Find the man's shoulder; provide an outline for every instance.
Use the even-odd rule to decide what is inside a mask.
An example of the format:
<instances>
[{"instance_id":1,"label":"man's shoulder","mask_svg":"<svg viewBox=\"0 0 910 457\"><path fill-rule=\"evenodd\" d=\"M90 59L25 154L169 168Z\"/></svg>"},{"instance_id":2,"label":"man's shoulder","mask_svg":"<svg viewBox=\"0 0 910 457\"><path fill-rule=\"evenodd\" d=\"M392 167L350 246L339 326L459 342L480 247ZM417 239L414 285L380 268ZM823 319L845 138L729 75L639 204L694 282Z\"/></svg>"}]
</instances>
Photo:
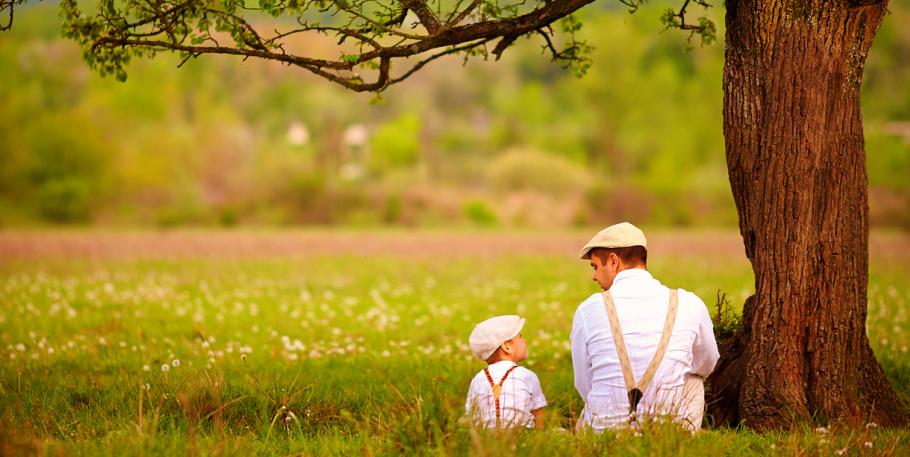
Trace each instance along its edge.
<instances>
[{"instance_id":1,"label":"man's shoulder","mask_svg":"<svg viewBox=\"0 0 910 457\"><path fill-rule=\"evenodd\" d=\"M595 292L585 299L578 305L577 310L578 312L584 308L595 305L602 304L603 300L600 292Z\"/></svg>"},{"instance_id":2,"label":"man's shoulder","mask_svg":"<svg viewBox=\"0 0 910 457\"><path fill-rule=\"evenodd\" d=\"M682 309L688 310L690 312L697 315L703 313L707 313L707 307L704 301L699 296L692 292L684 289L679 289L679 297L678 306Z\"/></svg>"}]
</instances>

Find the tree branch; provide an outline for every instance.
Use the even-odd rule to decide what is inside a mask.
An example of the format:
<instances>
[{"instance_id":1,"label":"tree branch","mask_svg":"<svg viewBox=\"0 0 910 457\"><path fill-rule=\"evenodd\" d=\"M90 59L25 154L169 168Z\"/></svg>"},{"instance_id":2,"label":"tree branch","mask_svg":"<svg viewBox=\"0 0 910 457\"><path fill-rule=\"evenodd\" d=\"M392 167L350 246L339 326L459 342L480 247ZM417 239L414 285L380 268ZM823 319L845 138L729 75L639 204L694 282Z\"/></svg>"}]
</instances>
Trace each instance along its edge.
<instances>
[{"instance_id":1,"label":"tree branch","mask_svg":"<svg viewBox=\"0 0 910 457\"><path fill-rule=\"evenodd\" d=\"M243 0L224 0L210 3L206 0L183 0L176 4L164 3L160 0L131 0L113 7L102 2L97 16L82 16L78 9L79 0L60 0L65 34L82 45L86 62L102 74L115 74L119 79L126 78L125 67L133 56L144 56L149 51L170 51L182 54L180 65L203 54L222 54L276 61L295 66L356 91L380 91L407 78L428 63L441 57L461 52L487 58L486 44L498 40L492 52L497 60L520 37L548 28L552 23L569 17L570 21L560 28L569 36L569 45L561 52L556 51L550 36L546 38L555 58L581 75L587 67L589 46L580 46L573 34L581 25L569 15L594 0L524 0L504 6L484 6L484 0L460 0L443 10L441 0L402 0L398 3L384 3L373 0L304 0L300 3L283 2L247 7ZM285 45L288 38L305 32L335 35L341 48L339 58L319 58L287 52ZM247 11L277 16L284 13L296 15L297 27L264 35L249 21ZM403 60L419 56L417 63L399 77L392 78L389 71L393 60ZM415 13L426 34L401 29L408 11ZM222 33L229 34L234 41L220 46L214 36ZM365 82L357 72L358 66L376 77L373 82ZM322 20L330 16L328 24L305 19L304 13L309 11ZM483 52L469 52L483 46ZM476 13L475 21L465 21ZM350 45L355 46L355 53L348 50ZM440 17L451 18L442 23Z\"/></svg>"},{"instance_id":2,"label":"tree branch","mask_svg":"<svg viewBox=\"0 0 910 457\"><path fill-rule=\"evenodd\" d=\"M426 30L432 35L438 32L441 26L439 21L433 12L429 10L425 1L423 0L400 0L405 10L409 9L415 13Z\"/></svg>"}]
</instances>

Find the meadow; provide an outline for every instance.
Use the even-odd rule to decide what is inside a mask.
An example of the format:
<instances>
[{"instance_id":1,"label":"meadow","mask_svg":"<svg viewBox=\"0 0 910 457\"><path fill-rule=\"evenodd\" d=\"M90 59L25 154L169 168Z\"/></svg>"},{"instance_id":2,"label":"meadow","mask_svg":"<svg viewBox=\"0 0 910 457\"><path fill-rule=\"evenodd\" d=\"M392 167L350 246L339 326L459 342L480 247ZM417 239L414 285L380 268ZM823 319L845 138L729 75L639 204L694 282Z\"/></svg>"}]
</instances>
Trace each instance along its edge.
<instances>
[{"instance_id":1,"label":"meadow","mask_svg":"<svg viewBox=\"0 0 910 457\"><path fill-rule=\"evenodd\" d=\"M574 256L589 232L552 233L359 231L257 232L55 232L0 232L0 455L13 455L631 455L910 455L910 432L869 425L856 429L806 427L761 435L745 429L709 428L694 437L671 427L648 427L641 433L574 434L571 430L583 403L573 388L568 336L575 306L597 289L587 264ZM466 346L473 324L495 314L524 315L530 355L526 365L537 373L549 402L546 428L537 431L496 433L476 429L463 420L464 396L471 377L482 367ZM752 276L735 232L701 233L663 232L651 236L649 268L662 282L697 292L714 314L718 293L725 293L736 307L752 292ZM910 236L873 233L867 332L883 366L907 408L910 403L910 281Z\"/></svg>"}]
</instances>

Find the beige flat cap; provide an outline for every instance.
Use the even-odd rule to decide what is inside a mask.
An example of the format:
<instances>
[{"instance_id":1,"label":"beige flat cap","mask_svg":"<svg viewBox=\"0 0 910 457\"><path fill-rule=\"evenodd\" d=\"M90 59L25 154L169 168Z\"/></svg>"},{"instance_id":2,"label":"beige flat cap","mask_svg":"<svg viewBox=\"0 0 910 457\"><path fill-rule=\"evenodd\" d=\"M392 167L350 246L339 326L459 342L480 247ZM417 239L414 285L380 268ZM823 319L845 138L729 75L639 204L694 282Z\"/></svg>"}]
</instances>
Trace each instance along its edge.
<instances>
[{"instance_id":1,"label":"beige flat cap","mask_svg":"<svg viewBox=\"0 0 910 457\"><path fill-rule=\"evenodd\" d=\"M597 233L582 249L579 253L582 259L586 259L590 258L590 251L594 248L618 248L636 246L647 247L647 243L644 233L639 229L630 223L626 222L622 222L608 227Z\"/></svg>"},{"instance_id":2,"label":"beige flat cap","mask_svg":"<svg viewBox=\"0 0 910 457\"><path fill-rule=\"evenodd\" d=\"M504 315L494 317L486 320L478 324L472 332L469 338L469 346L476 357L485 362L502 344L518 335L521 331L526 320L516 315Z\"/></svg>"}]
</instances>

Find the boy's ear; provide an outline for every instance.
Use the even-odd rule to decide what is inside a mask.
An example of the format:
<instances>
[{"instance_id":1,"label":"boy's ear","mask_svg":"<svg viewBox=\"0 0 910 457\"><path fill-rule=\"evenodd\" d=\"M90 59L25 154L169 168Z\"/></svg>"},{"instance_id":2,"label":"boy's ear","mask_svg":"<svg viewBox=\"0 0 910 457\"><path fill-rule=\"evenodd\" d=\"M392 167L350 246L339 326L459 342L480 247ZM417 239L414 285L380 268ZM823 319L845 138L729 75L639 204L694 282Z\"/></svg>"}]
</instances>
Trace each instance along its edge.
<instances>
[{"instance_id":1,"label":"boy's ear","mask_svg":"<svg viewBox=\"0 0 910 457\"><path fill-rule=\"evenodd\" d=\"M511 354L512 347L511 340L505 342L500 345L500 349L507 354Z\"/></svg>"}]
</instances>

